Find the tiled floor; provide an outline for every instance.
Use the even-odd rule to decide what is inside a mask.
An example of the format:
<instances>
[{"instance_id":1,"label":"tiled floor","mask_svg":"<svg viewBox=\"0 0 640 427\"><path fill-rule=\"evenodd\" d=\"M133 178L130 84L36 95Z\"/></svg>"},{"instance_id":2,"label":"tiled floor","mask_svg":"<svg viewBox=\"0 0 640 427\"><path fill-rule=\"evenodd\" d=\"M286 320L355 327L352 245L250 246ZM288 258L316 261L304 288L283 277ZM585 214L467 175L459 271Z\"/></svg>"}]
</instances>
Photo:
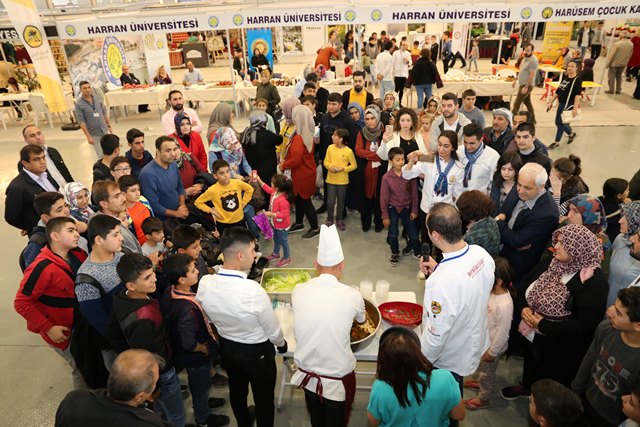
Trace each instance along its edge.
<instances>
[{"instance_id":1,"label":"tiled floor","mask_svg":"<svg viewBox=\"0 0 640 427\"><path fill-rule=\"evenodd\" d=\"M26 242L17 231L2 221L0 227L0 259L4 260L0 273L0 311L2 319L0 323L0 410L3 425L22 426L51 426L58 403L71 387L70 375L63 361L48 348L38 336L27 332L24 320L15 313L12 303L20 278L17 257ZM625 83L622 96L600 95L595 107L585 107L584 120L577 129L578 137L570 147L565 144L550 154L555 158L573 153L583 158L584 177L594 194L600 194L602 184L607 177L617 176L629 179L640 165L638 129L640 103L629 96L633 89L630 83ZM391 282L391 290L413 291L422 302L424 284L416 279L415 259L403 257L398 268L390 269L384 233L361 233L358 216L350 213L347 219L347 230L341 234L346 256L345 283L353 285L366 278L373 279L385 278ZM85 143L80 131L62 132L57 124L53 130L43 125L48 144L59 149L76 180L86 183L91 181L91 165L95 160L95 152ZM496 396L488 410L467 413L463 426L507 426L526 425L528 405L526 400L507 402ZM5 154L0 159L0 183L2 194L16 173L17 154L23 143L18 125L14 125L0 135ZM139 127L147 133L147 147L151 152L152 142L162 131L156 112L138 115L134 114L119 120L114 130L123 139L128 128ZM287 391L282 410L276 414L276 426L298 426L307 425L303 394L296 390L291 397ZM294 266L312 266L318 240L305 241L296 234L290 238ZM509 360L500 363L496 391L517 379L521 372L521 361ZM547 144L552 141L555 130L550 116L543 113L544 103L535 101L539 112L539 137ZM350 426L367 426L366 407L369 395L358 391ZM227 67L204 69L207 79L226 79ZM301 64L288 64L278 67L293 76L302 68ZM206 123L213 105L206 105L199 112L201 119ZM236 129L242 129L247 119L236 121ZM359 384L370 382L370 377L358 378ZM376 367L369 364L358 368L370 371ZM215 389L211 393L217 396L229 394ZM231 409L227 406L222 410L231 416ZM265 252L270 248L270 243L265 243ZM484 63L481 68L488 69L489 64Z\"/></svg>"}]
</instances>

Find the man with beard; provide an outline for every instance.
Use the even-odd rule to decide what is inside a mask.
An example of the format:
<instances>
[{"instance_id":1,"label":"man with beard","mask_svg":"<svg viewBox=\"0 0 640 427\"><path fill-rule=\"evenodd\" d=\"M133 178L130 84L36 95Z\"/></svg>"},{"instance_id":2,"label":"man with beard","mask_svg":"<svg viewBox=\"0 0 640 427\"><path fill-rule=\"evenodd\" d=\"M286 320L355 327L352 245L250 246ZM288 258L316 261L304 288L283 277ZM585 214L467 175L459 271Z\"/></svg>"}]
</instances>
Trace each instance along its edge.
<instances>
[{"instance_id":1,"label":"man with beard","mask_svg":"<svg viewBox=\"0 0 640 427\"><path fill-rule=\"evenodd\" d=\"M198 116L196 112L192 108L184 107L184 101L182 93L176 89L169 92L168 98L171 108L162 116L162 123L165 134L169 135L175 132L175 124L174 119L177 114L184 111L189 116L192 127L192 131L199 133L201 133L203 128Z\"/></svg>"},{"instance_id":2,"label":"man with beard","mask_svg":"<svg viewBox=\"0 0 640 427\"><path fill-rule=\"evenodd\" d=\"M459 108L457 96L453 93L449 92L443 95L441 103L442 115L435 119L431 126L430 147L433 152L437 151L438 138L444 130L453 130L458 136L459 141L463 141L463 128L472 122L467 117L459 113L458 108Z\"/></svg>"},{"instance_id":3,"label":"man with beard","mask_svg":"<svg viewBox=\"0 0 640 427\"><path fill-rule=\"evenodd\" d=\"M538 59L533 53L533 44L529 44L524 47L523 58L517 79L513 82L512 86L515 87L517 81L519 88L513 107L513 113L518 113L523 102L532 116L532 124L536 123L535 115L532 102L531 101L531 94L535 84L535 78L538 71L539 63Z\"/></svg>"},{"instance_id":4,"label":"man with beard","mask_svg":"<svg viewBox=\"0 0 640 427\"><path fill-rule=\"evenodd\" d=\"M365 71L357 71L353 73L353 89L344 91L342 97L342 108L346 110L346 107L352 102L356 102L364 109L373 102L373 95L364 89Z\"/></svg>"}]
</instances>

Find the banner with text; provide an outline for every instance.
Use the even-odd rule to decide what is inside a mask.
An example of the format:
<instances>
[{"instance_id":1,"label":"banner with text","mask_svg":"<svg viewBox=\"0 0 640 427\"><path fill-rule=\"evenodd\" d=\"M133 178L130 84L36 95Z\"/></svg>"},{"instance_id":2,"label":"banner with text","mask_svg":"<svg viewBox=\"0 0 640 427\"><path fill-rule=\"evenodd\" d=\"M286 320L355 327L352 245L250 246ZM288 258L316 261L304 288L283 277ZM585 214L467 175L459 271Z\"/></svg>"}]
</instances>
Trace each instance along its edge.
<instances>
[{"instance_id":1,"label":"banner with text","mask_svg":"<svg viewBox=\"0 0 640 427\"><path fill-rule=\"evenodd\" d=\"M557 22L546 24L545 29L542 51L542 61L551 61L555 62L560 56L559 49L565 47L569 47L573 28L573 21L566 21L562 22Z\"/></svg>"},{"instance_id":2,"label":"banner with text","mask_svg":"<svg viewBox=\"0 0 640 427\"><path fill-rule=\"evenodd\" d=\"M38 81L50 111L55 113L67 111L67 106L55 60L44 30L41 19L33 0L4 0L3 2L13 26L18 33L33 62L36 71L38 75Z\"/></svg>"},{"instance_id":3,"label":"banner with text","mask_svg":"<svg viewBox=\"0 0 640 427\"><path fill-rule=\"evenodd\" d=\"M512 22L516 21L549 22L576 20L612 19L628 17L637 17L640 12L640 4L635 0L623 0L618 2L563 4L559 5L553 3L532 5L516 4L492 5L453 5L444 7L421 5L383 7L342 7L332 8L330 12L320 11L316 8L286 9L271 10L262 8L257 10L222 13L208 12L204 11L197 14L191 14L121 18L97 17L92 20L71 20L58 22L58 32L61 38L81 38L114 35L159 33L239 28L256 28L290 26L352 24L377 24L436 22Z\"/></svg>"}]
</instances>

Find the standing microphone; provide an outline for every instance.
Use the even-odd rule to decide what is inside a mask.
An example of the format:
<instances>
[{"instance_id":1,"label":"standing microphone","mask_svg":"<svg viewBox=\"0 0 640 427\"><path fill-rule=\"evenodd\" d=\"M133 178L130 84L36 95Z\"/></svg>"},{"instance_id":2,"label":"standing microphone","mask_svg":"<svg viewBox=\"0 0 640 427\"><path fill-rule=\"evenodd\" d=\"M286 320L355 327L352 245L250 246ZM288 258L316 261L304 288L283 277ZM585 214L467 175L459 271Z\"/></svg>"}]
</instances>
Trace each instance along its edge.
<instances>
[{"instance_id":1,"label":"standing microphone","mask_svg":"<svg viewBox=\"0 0 640 427\"><path fill-rule=\"evenodd\" d=\"M430 244L425 242L426 243L422 243L421 250L422 261L424 262L428 261L429 258L431 253L431 248Z\"/></svg>"}]
</instances>

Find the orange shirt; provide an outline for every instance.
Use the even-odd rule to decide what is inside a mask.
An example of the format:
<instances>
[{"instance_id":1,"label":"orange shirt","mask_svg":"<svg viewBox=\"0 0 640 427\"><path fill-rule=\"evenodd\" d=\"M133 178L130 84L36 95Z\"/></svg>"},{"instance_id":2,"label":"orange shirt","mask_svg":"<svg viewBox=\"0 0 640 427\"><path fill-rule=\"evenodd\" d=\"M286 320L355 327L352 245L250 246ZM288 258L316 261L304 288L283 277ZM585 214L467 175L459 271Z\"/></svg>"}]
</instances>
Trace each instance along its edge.
<instances>
[{"instance_id":1,"label":"orange shirt","mask_svg":"<svg viewBox=\"0 0 640 427\"><path fill-rule=\"evenodd\" d=\"M149 209L141 202L137 202L135 205L127 209L128 214L132 220L136 236L138 240L141 245L145 243L147 239L142 229L142 222L147 218L151 216Z\"/></svg>"}]
</instances>

